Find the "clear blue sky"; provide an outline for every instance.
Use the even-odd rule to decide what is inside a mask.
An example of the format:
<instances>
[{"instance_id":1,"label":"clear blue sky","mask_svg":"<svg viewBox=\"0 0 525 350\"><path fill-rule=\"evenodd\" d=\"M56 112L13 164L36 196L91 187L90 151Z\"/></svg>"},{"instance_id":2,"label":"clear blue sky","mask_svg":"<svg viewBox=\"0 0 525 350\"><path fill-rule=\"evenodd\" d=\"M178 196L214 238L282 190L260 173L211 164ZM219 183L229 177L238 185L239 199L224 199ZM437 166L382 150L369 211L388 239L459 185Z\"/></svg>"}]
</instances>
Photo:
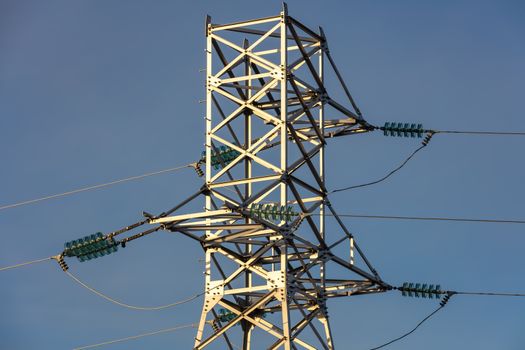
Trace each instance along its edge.
<instances>
[{"instance_id":1,"label":"clear blue sky","mask_svg":"<svg viewBox=\"0 0 525 350\"><path fill-rule=\"evenodd\" d=\"M217 24L277 14L281 6L279 1L50 1L4 0L0 2L0 144L3 153L0 177L0 205L188 163L199 157L204 139L203 106L204 88L204 16L209 13ZM312 27L324 26L332 52L366 118L377 125L389 121L422 122L427 128L525 131L523 112L525 69L525 5L518 1L300 1L288 1L290 14ZM340 213L508 218L523 219L525 138L438 135L424 151L386 183L332 196L332 201ZM522 225L505 225L388 221L355 219L346 222L385 281L395 285L407 281L438 283L449 290L525 292L525 279L522 272L525 237ZM151 312L125 310L97 297L73 283L53 262L0 273L0 349L65 349L197 321L202 301L163 311ZM0 267L58 253L65 242L98 231L107 232L138 220L142 210L159 213L202 185L191 169L180 172L0 212ZM166 304L202 291L202 251L196 244L176 234L161 233L141 240L114 255L86 263L70 262L71 270L88 283L124 302L141 305ZM522 349L525 342L525 298L456 297L445 309L413 335L389 349ZM328 303L338 349L367 349L404 333L438 305L435 301L405 298L393 293L343 299ZM418 140L389 138L376 133L332 140L328 146L327 181L330 189L375 180L394 167L419 145ZM189 349L193 342L193 329L106 347L110 349Z\"/></svg>"}]
</instances>

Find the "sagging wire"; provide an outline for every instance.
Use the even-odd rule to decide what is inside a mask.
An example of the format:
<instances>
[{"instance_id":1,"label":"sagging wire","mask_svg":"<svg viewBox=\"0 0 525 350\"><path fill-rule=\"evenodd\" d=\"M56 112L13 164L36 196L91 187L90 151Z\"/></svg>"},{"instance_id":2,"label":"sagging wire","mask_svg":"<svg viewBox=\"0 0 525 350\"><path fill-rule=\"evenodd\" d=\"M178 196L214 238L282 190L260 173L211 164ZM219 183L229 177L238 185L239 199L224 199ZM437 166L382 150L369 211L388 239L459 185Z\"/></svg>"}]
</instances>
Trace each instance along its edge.
<instances>
[{"instance_id":1,"label":"sagging wire","mask_svg":"<svg viewBox=\"0 0 525 350\"><path fill-rule=\"evenodd\" d=\"M414 151L396 168L383 177L375 181L353 186L337 189L328 193L334 193L373 185L384 181L398 171L408 163L419 151L426 147L434 135L439 134L464 134L487 135L525 136L525 132L510 132L488 131L471 131L449 130L441 130L423 129L423 124L387 122L382 127L372 126L370 130L382 130L385 136L410 137L417 137L421 138L424 133L426 133L426 135L422 142L422 145Z\"/></svg>"},{"instance_id":2,"label":"sagging wire","mask_svg":"<svg viewBox=\"0 0 525 350\"><path fill-rule=\"evenodd\" d=\"M440 306L423 319L412 329L404 334L379 346L371 348L370 350L375 350L383 348L408 336L417 330L420 326L437 313L445 307L453 294L448 294L443 297L443 298L440 303Z\"/></svg>"},{"instance_id":3,"label":"sagging wire","mask_svg":"<svg viewBox=\"0 0 525 350\"><path fill-rule=\"evenodd\" d=\"M525 132L510 132L488 131L469 131L447 130L440 130L424 129L422 125L423 124L387 122L382 127L372 126L370 130L382 130L385 136L410 137L416 137L421 138L426 132L426 135L422 142L422 145L414 151L396 168L383 177L375 181L362 184L342 188L334 190L328 193L335 193L368 186L382 182L404 167L415 155L417 153L428 145L433 136L437 134L464 134L487 135L500 135L525 136Z\"/></svg>"},{"instance_id":4,"label":"sagging wire","mask_svg":"<svg viewBox=\"0 0 525 350\"><path fill-rule=\"evenodd\" d=\"M392 287L392 289L400 291L404 297L426 298L430 299L437 298L441 298L439 305L440 306L419 322L414 328L400 336L381 345L370 349L371 350L375 350L380 349L400 340L408 336L414 332L425 322L446 306L453 295L468 295L491 296L518 297L525 297L525 293L511 293L489 292L467 292L442 290L440 285L413 283L406 282L400 287Z\"/></svg>"},{"instance_id":5,"label":"sagging wire","mask_svg":"<svg viewBox=\"0 0 525 350\"><path fill-rule=\"evenodd\" d=\"M430 299L437 298L441 298L438 309L436 309L424 318L413 328L409 331L400 336L381 345L370 349L371 350L375 350L383 348L408 336L417 330L420 326L446 306L452 296L458 294L458 292L441 290L441 285L413 283L406 282L400 287L392 287L392 289L401 291L402 295L406 297L426 298Z\"/></svg>"},{"instance_id":6,"label":"sagging wire","mask_svg":"<svg viewBox=\"0 0 525 350\"><path fill-rule=\"evenodd\" d=\"M88 285L84 282L79 279L69 271L67 271L67 266L65 269L62 264L65 264L64 259L57 256L47 258L21 264L10 266L0 269L1 271L26 265L33 263L47 261L53 259L57 260L61 267L68 276L77 283L88 290L102 298L117 305L130 309L136 310L147 311L154 311L161 310L174 307L180 305L188 303L204 295L207 292L196 294L188 298L179 301L164 305L151 307L137 306L128 304L117 300L103 293ZM218 287L214 287L213 289Z\"/></svg>"},{"instance_id":7,"label":"sagging wire","mask_svg":"<svg viewBox=\"0 0 525 350\"><path fill-rule=\"evenodd\" d=\"M377 180L370 182L352 186L336 189L329 192L329 194L350 190L377 184L387 179L405 166L416 154L427 146L434 133L428 133L423 141L421 146L415 150L397 167L381 178Z\"/></svg>"},{"instance_id":8,"label":"sagging wire","mask_svg":"<svg viewBox=\"0 0 525 350\"><path fill-rule=\"evenodd\" d=\"M68 271L65 271L66 274L77 283L88 290L102 298L117 305L130 309L134 310L149 311L154 311L161 310L174 307L180 305L188 303L200 297L207 292L203 292L182 300L172 303L164 305L151 307L136 306L121 302L112 298L88 285L84 282L80 280L74 275Z\"/></svg>"},{"instance_id":9,"label":"sagging wire","mask_svg":"<svg viewBox=\"0 0 525 350\"><path fill-rule=\"evenodd\" d=\"M204 292L196 294L188 298L168 304L159 306L149 307L131 305L117 300L101 292L90 286L71 273L68 269L67 265L61 255L57 255L51 257L27 262L2 268L0 268L0 271L6 270L45 261L56 260L64 271L70 278L83 287L100 297L115 304L129 309L147 311L153 311L165 309L188 303L202 296L213 289L221 287L223 285L219 285L209 289Z\"/></svg>"},{"instance_id":10,"label":"sagging wire","mask_svg":"<svg viewBox=\"0 0 525 350\"><path fill-rule=\"evenodd\" d=\"M146 223L150 219L147 219L125 227L116 231L114 231L106 235L100 233L88 236L66 243L64 251L57 255L1 268L0 271L11 269L50 260L55 260L66 274L78 284L95 294L115 304L129 309L153 311L165 309L188 303L204 295L209 289L206 291L176 302L164 305L152 307L134 306L117 300L108 296L83 282L70 272L67 264L64 259L65 256L70 257L77 257L81 262L112 253L117 250L119 245L124 246L126 242L136 239L165 228L165 226L161 225L126 238L120 241L113 240L115 236L133 229ZM220 285L213 288L212 289L220 287Z\"/></svg>"}]
</instances>

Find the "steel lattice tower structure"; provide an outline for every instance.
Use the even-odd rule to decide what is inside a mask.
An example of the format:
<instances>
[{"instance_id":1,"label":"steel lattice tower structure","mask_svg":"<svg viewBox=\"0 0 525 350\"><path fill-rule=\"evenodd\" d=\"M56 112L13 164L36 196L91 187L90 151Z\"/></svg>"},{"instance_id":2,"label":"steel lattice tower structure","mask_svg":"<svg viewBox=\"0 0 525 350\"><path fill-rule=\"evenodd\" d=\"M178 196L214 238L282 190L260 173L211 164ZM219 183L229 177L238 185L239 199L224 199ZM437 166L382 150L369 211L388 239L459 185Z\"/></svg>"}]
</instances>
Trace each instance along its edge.
<instances>
[{"instance_id":1,"label":"steel lattice tower structure","mask_svg":"<svg viewBox=\"0 0 525 350\"><path fill-rule=\"evenodd\" d=\"M390 288L378 275L328 200L324 170L326 138L363 132L371 129L356 106L331 57L323 31L315 32L288 15L285 3L281 15L242 22L219 25L212 24L209 15L206 21L206 149L201 162L205 164L205 183L199 191L171 210L151 219L149 223L187 235L201 244L205 252L205 298L193 349L215 348L270 349L334 349L326 303L327 298L382 292ZM349 107L337 102L328 95L324 80L326 58L348 99ZM203 212L183 213L184 206L205 196L205 207ZM334 216L338 228L327 233L325 215ZM338 278L329 278L330 272L338 270Z\"/></svg>"}]
</instances>

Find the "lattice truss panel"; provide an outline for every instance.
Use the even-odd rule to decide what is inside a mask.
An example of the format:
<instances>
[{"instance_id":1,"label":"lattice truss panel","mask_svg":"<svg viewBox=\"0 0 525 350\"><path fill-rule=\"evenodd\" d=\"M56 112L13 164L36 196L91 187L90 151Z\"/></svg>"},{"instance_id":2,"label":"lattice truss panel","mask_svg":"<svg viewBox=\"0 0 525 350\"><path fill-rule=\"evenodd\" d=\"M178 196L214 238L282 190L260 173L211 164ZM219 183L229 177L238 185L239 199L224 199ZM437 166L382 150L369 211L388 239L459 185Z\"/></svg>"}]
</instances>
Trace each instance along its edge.
<instances>
[{"instance_id":1,"label":"lattice truss panel","mask_svg":"<svg viewBox=\"0 0 525 350\"><path fill-rule=\"evenodd\" d=\"M213 24L208 16L206 24L207 50L206 147L203 157L206 161L205 184L198 192L164 215L150 222L175 232L180 232L201 243L206 255L205 284L206 292L194 349L334 349L326 305L327 298L386 291L388 285L382 281L328 201L324 178L324 157L326 138L367 131L370 127L361 116L343 81L339 82L348 99L347 107L331 98L325 86L323 69L326 57L338 78L339 74L329 53L324 33L313 31L288 15L285 6L278 16L222 25ZM204 212L184 213L187 204L205 196ZM327 234L325 226L325 212L335 217L337 227Z\"/></svg>"}]
</instances>

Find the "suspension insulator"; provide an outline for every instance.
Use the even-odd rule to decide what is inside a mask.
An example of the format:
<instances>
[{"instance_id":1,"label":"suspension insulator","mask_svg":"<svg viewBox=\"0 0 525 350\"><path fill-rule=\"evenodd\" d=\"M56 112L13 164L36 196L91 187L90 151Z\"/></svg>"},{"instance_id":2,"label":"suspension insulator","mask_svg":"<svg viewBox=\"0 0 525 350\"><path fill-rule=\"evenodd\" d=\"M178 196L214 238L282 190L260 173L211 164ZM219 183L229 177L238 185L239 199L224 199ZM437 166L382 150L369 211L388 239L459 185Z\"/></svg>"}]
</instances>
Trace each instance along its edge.
<instances>
[{"instance_id":1,"label":"suspension insulator","mask_svg":"<svg viewBox=\"0 0 525 350\"><path fill-rule=\"evenodd\" d=\"M100 232L65 243L64 255L70 257L76 257L81 262L93 259L116 252L118 249L118 242L112 237L105 236Z\"/></svg>"},{"instance_id":2,"label":"suspension insulator","mask_svg":"<svg viewBox=\"0 0 525 350\"><path fill-rule=\"evenodd\" d=\"M378 128L383 131L385 136L410 137L414 138L415 137L421 138L423 133L426 131L423 128L422 124L418 124L412 123L413 124L405 123L386 122L383 127Z\"/></svg>"},{"instance_id":3,"label":"suspension insulator","mask_svg":"<svg viewBox=\"0 0 525 350\"><path fill-rule=\"evenodd\" d=\"M217 317L217 321L218 320L222 322L229 322L235 318L236 316L237 315L228 310L222 308L218 310L220 311L219 312Z\"/></svg>"},{"instance_id":4,"label":"suspension insulator","mask_svg":"<svg viewBox=\"0 0 525 350\"><path fill-rule=\"evenodd\" d=\"M286 221L286 222L291 221L294 217L299 215L298 213L294 212L292 206L281 206L270 204L265 205L261 204L253 204L251 208L248 209L251 215L258 218Z\"/></svg>"},{"instance_id":5,"label":"suspension insulator","mask_svg":"<svg viewBox=\"0 0 525 350\"><path fill-rule=\"evenodd\" d=\"M211 164L215 170L219 170L224 165L228 164L239 156L240 152L229 147L224 146L220 146L211 152ZM202 151L201 162L206 162L206 151Z\"/></svg>"},{"instance_id":6,"label":"suspension insulator","mask_svg":"<svg viewBox=\"0 0 525 350\"><path fill-rule=\"evenodd\" d=\"M219 327L218 321L222 322L227 323L231 321L237 317L237 314L234 313L228 310L221 308L218 313L217 317L212 321L211 325L215 332L219 332L217 331L220 330L220 325ZM266 318L266 312L261 312L257 314L262 318ZM235 324L239 326L240 323Z\"/></svg>"},{"instance_id":7,"label":"suspension insulator","mask_svg":"<svg viewBox=\"0 0 525 350\"><path fill-rule=\"evenodd\" d=\"M431 285L416 283L417 284L406 282L402 286L397 289L400 290L403 296L414 297L431 298L429 299L435 298L439 298L439 295L446 293L441 290L441 286L437 285L429 284Z\"/></svg>"}]
</instances>

